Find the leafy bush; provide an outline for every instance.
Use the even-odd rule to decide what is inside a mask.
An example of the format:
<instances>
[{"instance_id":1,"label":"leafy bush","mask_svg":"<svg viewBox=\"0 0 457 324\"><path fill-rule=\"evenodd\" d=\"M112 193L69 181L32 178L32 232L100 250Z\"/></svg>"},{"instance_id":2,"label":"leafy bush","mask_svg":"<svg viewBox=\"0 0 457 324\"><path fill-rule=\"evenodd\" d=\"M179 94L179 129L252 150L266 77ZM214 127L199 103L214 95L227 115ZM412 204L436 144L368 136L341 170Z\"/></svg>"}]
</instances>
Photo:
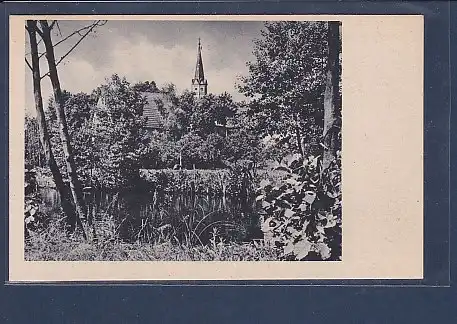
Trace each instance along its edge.
<instances>
[{"instance_id":1,"label":"leafy bush","mask_svg":"<svg viewBox=\"0 0 457 324\"><path fill-rule=\"evenodd\" d=\"M92 157L91 155L93 150L91 136L90 121L95 102L94 98L87 94L83 93L78 93L74 94L64 90L62 92L62 100L65 113L69 136L71 140L71 144L78 176L80 180L86 180L88 176L88 171ZM60 169L64 178L68 178L66 161L60 134L60 127L57 118L54 96L52 95L48 101L48 108L46 111L46 119L53 152L56 162Z\"/></svg>"},{"instance_id":2,"label":"leafy bush","mask_svg":"<svg viewBox=\"0 0 457 324\"><path fill-rule=\"evenodd\" d=\"M26 167L25 169L24 176L24 187L25 193L26 195L34 192L38 186L37 182L36 171L35 169L31 169Z\"/></svg>"},{"instance_id":3,"label":"leafy bush","mask_svg":"<svg viewBox=\"0 0 457 324\"><path fill-rule=\"evenodd\" d=\"M45 229L48 223L48 219L44 213L40 211L41 200L39 198L36 194L25 196L24 215L25 237L27 238L31 231L36 232Z\"/></svg>"},{"instance_id":4,"label":"leafy bush","mask_svg":"<svg viewBox=\"0 0 457 324\"><path fill-rule=\"evenodd\" d=\"M132 187L139 178L138 173L143 155L147 152L145 141L143 110L145 99L140 93L134 91L132 86L125 78L121 78L117 75L113 75L106 83L99 87L100 97L96 110L93 124L94 156L95 163L101 171L99 182L106 188Z\"/></svg>"},{"instance_id":5,"label":"leafy bush","mask_svg":"<svg viewBox=\"0 0 457 324\"><path fill-rule=\"evenodd\" d=\"M264 219L262 226L266 241L282 250L281 258L287 260L341 260L341 201L342 197L341 190L341 159L339 155L326 170L320 171L319 157L312 156L305 159L296 154L284 159L275 169L288 173L285 180L274 186L267 179L261 182L257 197Z\"/></svg>"}]
</instances>

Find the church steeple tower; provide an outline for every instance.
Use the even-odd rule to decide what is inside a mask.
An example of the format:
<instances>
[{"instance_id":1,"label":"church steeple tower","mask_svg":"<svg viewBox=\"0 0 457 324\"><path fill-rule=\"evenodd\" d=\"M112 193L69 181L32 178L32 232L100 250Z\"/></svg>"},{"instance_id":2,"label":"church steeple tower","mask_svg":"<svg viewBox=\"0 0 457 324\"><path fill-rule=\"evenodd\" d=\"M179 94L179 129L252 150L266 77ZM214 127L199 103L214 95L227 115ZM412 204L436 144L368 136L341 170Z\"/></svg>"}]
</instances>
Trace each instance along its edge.
<instances>
[{"instance_id":1,"label":"church steeple tower","mask_svg":"<svg viewBox=\"0 0 457 324\"><path fill-rule=\"evenodd\" d=\"M194 78L192 80L192 86L191 91L195 93L199 99L200 98L207 94L207 85L208 85L207 81L204 76L204 71L202 58L201 53L201 48L200 37L198 40L198 46L197 59Z\"/></svg>"}]
</instances>

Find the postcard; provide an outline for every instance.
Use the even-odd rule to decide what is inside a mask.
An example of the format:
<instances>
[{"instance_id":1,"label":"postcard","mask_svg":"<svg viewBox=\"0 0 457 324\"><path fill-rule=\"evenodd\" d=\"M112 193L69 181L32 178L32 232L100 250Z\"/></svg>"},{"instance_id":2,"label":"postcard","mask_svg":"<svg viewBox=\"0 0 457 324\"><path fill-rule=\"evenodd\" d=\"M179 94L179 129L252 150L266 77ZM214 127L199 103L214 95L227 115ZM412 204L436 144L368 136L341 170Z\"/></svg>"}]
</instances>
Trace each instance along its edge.
<instances>
[{"instance_id":1,"label":"postcard","mask_svg":"<svg viewBox=\"0 0 457 324\"><path fill-rule=\"evenodd\" d=\"M10 92L9 123L10 149L9 278L10 282L32 282L178 280L415 279L423 278L423 95L424 25L421 15L207 16L53 16L10 16Z\"/></svg>"}]
</instances>

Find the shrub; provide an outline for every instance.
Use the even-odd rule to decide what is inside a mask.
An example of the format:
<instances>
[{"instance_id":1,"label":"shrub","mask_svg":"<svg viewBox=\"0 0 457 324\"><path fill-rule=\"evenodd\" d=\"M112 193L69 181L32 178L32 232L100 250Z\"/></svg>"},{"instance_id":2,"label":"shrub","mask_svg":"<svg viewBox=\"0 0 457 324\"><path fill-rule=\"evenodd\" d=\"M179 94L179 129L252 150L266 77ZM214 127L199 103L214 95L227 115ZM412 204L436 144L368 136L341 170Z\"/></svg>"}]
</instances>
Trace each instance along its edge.
<instances>
[{"instance_id":1,"label":"shrub","mask_svg":"<svg viewBox=\"0 0 457 324\"><path fill-rule=\"evenodd\" d=\"M25 238L29 238L30 232L38 232L43 230L47 227L49 220L44 213L40 209L41 199L35 194L25 196L24 215L24 222Z\"/></svg>"},{"instance_id":2,"label":"shrub","mask_svg":"<svg viewBox=\"0 0 457 324\"><path fill-rule=\"evenodd\" d=\"M26 195L34 192L38 186L36 174L36 170L34 169L30 169L26 167L25 169L24 176L24 187L25 193Z\"/></svg>"},{"instance_id":3,"label":"shrub","mask_svg":"<svg viewBox=\"0 0 457 324\"><path fill-rule=\"evenodd\" d=\"M287 260L340 260L341 256L341 160L339 155L326 170L320 171L319 157L311 156L305 160L296 154L286 158L276 169L288 173L285 180L274 186L267 180L263 180L260 185L257 198L263 217L262 231L265 235L265 240L279 248L282 252L281 258Z\"/></svg>"}]
</instances>

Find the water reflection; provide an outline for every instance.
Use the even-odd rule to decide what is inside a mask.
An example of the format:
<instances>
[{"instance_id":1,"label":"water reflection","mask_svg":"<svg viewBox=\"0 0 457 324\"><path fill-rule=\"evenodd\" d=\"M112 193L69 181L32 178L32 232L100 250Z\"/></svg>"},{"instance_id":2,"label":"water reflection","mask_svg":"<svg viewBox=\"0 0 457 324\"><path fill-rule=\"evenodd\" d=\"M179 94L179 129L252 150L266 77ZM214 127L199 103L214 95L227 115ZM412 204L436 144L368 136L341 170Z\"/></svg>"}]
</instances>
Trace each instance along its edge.
<instances>
[{"instance_id":1,"label":"water reflection","mask_svg":"<svg viewBox=\"0 0 457 324\"><path fill-rule=\"evenodd\" d=\"M213 235L213 231L217 231L219 237L223 237L227 241L248 241L262 237L253 199L244 199L236 197L197 195L189 193L169 195L158 192L148 193L127 192L110 193L99 191L85 195L88 215L92 215L96 223L112 219L116 227L117 233L122 240L129 242L138 241L156 243L167 240L207 244ZM44 204L50 207L58 207L60 203L59 193L53 188L41 188L40 191Z\"/></svg>"}]
</instances>

